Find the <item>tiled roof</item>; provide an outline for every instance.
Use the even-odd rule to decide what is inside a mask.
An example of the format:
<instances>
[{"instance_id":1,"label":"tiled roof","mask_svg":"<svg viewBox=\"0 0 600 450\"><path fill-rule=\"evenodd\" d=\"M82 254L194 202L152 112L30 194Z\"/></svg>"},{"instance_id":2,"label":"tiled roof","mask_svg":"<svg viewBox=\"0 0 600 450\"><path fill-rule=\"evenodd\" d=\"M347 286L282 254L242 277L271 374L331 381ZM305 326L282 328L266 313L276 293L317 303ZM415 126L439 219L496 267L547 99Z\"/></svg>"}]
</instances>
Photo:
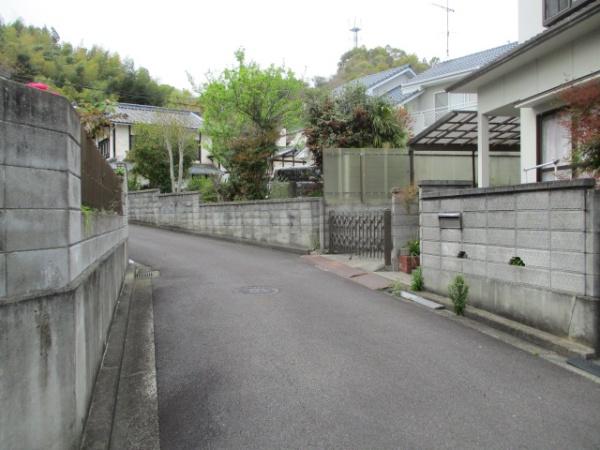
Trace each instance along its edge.
<instances>
[{"instance_id":1,"label":"tiled roof","mask_svg":"<svg viewBox=\"0 0 600 450\"><path fill-rule=\"evenodd\" d=\"M125 103L118 103L115 112L115 117L111 119L113 123L132 124L142 123L147 124L157 124L174 121L186 128L195 129L199 129L202 124L202 118L197 114L193 112L145 105L140 105Z\"/></svg>"},{"instance_id":2,"label":"tiled roof","mask_svg":"<svg viewBox=\"0 0 600 450\"><path fill-rule=\"evenodd\" d=\"M368 89L410 68L410 64L406 64L401 66L393 68L380 72L364 76L351 81L335 89L336 92L340 92L345 86L360 84L364 86L367 90Z\"/></svg>"},{"instance_id":3,"label":"tiled roof","mask_svg":"<svg viewBox=\"0 0 600 450\"><path fill-rule=\"evenodd\" d=\"M399 86L384 94L390 102L394 105L401 105L409 99L415 97L419 96L423 92L422 90L412 91L407 93L402 91L402 86Z\"/></svg>"},{"instance_id":4,"label":"tiled roof","mask_svg":"<svg viewBox=\"0 0 600 450\"><path fill-rule=\"evenodd\" d=\"M489 63L448 87L448 91L452 91L471 83L486 74L508 62L525 54L540 45L600 13L600 0L587 4L580 2L582 7L575 12L567 16L519 45L514 44L509 50Z\"/></svg>"},{"instance_id":5,"label":"tiled roof","mask_svg":"<svg viewBox=\"0 0 600 450\"><path fill-rule=\"evenodd\" d=\"M422 84L435 79L469 71L473 71L482 67L490 63L516 47L518 43L514 42L501 46L439 63L409 81L406 85L415 85Z\"/></svg>"}]
</instances>

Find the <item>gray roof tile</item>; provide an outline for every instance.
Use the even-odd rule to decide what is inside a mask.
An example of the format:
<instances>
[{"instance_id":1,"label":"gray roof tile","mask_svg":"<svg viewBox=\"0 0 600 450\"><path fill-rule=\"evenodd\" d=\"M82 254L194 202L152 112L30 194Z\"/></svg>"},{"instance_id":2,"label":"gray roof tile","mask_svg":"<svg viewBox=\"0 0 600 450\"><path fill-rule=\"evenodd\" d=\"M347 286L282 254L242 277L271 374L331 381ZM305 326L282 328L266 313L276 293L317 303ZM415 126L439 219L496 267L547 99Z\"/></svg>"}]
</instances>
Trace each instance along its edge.
<instances>
[{"instance_id":1,"label":"gray roof tile","mask_svg":"<svg viewBox=\"0 0 600 450\"><path fill-rule=\"evenodd\" d=\"M421 94L423 90L412 91L407 93L403 92L402 87L403 86L399 86L384 94L387 98L393 105L397 105L402 104L408 99Z\"/></svg>"},{"instance_id":2,"label":"gray roof tile","mask_svg":"<svg viewBox=\"0 0 600 450\"><path fill-rule=\"evenodd\" d=\"M202 126L202 118L197 114L193 112L145 105L140 105L125 103L118 103L115 112L116 117L111 121L115 123L130 124L144 123L145 124L157 124L174 120L185 128L198 129Z\"/></svg>"},{"instance_id":3,"label":"gray roof tile","mask_svg":"<svg viewBox=\"0 0 600 450\"><path fill-rule=\"evenodd\" d=\"M514 42L501 46L439 63L412 79L407 85L421 84L442 77L448 76L452 74L475 70L484 66L490 63L511 50L519 44Z\"/></svg>"},{"instance_id":4,"label":"gray roof tile","mask_svg":"<svg viewBox=\"0 0 600 450\"><path fill-rule=\"evenodd\" d=\"M401 66L385 70L385 71L367 75L348 82L334 90L338 92L346 86L354 85L359 84L363 85L366 89L368 89L410 68L410 64L406 64Z\"/></svg>"}]
</instances>

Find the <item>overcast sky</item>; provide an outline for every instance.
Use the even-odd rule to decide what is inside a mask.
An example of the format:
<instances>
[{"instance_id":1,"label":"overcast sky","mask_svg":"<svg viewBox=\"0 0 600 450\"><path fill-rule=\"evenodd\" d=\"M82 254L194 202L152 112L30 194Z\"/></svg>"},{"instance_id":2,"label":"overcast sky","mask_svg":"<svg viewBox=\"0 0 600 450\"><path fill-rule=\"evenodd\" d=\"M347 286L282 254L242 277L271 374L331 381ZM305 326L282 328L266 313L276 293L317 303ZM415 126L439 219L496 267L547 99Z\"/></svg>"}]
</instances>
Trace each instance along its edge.
<instances>
[{"instance_id":1,"label":"overcast sky","mask_svg":"<svg viewBox=\"0 0 600 450\"><path fill-rule=\"evenodd\" d=\"M147 67L155 78L181 88L189 88L185 71L190 71L197 81L203 82L208 71L217 72L233 63L233 51L244 46L248 57L262 64L285 64L303 78L310 79L316 75L327 76L334 74L339 57L353 46L353 37L349 30L355 21L363 29L359 34L359 45L370 47L390 45L429 59L434 56L445 57L446 12L428 0L363 1L353 0L337 1L317 0L291 1L279 0L230 0L196 1L170 0L158 2L130 0L105 0L98 2L78 0L2 0L0 14L6 22L20 17L28 24L53 26L64 40L77 45L91 46L97 44L135 60L136 65ZM450 57L456 57L517 40L517 0L448 0L455 12L450 14ZM446 0L435 0L444 4Z\"/></svg>"}]
</instances>

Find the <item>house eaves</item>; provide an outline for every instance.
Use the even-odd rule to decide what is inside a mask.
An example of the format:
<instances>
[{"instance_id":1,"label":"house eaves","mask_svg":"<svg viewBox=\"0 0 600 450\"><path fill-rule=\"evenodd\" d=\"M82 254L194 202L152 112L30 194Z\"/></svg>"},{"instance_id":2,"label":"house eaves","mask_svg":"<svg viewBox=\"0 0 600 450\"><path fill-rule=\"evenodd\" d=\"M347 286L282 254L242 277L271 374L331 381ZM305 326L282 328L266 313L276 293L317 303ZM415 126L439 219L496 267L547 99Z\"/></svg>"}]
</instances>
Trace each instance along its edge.
<instances>
[{"instance_id":1,"label":"house eaves","mask_svg":"<svg viewBox=\"0 0 600 450\"><path fill-rule=\"evenodd\" d=\"M393 91L387 94L386 95L394 106L403 106L407 103L417 98L423 94L424 90L418 89L420 90L413 91L409 93L397 95L394 95Z\"/></svg>"},{"instance_id":2,"label":"house eaves","mask_svg":"<svg viewBox=\"0 0 600 450\"><path fill-rule=\"evenodd\" d=\"M449 81L453 80L457 78L461 78L466 74L468 74L478 69L477 67L469 69L455 72L448 74L441 75L433 78L428 79L422 82L410 82L403 85L403 87L407 88L415 86L416 87L425 87L437 84L441 81Z\"/></svg>"},{"instance_id":3,"label":"house eaves","mask_svg":"<svg viewBox=\"0 0 600 450\"><path fill-rule=\"evenodd\" d=\"M369 87L367 91L370 95L371 94L379 87L408 72L412 73L413 77L416 75L414 71L411 66L407 66L405 69L385 79L384 79Z\"/></svg>"},{"instance_id":4,"label":"house eaves","mask_svg":"<svg viewBox=\"0 0 600 450\"><path fill-rule=\"evenodd\" d=\"M600 28L600 0L597 0L539 34L519 45L499 58L473 72L447 88L447 92L476 92L479 87L492 81L531 61L536 58L547 54L559 46L589 32L592 32Z\"/></svg>"}]
</instances>

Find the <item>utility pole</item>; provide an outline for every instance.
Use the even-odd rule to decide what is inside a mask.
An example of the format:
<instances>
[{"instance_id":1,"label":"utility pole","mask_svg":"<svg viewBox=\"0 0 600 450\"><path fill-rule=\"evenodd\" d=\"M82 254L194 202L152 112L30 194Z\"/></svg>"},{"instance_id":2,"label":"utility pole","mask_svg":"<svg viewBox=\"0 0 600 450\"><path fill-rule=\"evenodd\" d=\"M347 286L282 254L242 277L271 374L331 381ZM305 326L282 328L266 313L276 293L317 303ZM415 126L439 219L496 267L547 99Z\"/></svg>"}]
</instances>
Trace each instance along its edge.
<instances>
[{"instance_id":1,"label":"utility pole","mask_svg":"<svg viewBox=\"0 0 600 450\"><path fill-rule=\"evenodd\" d=\"M354 48L357 48L358 46L358 34L361 30L362 29L358 27L355 19L354 25L350 30L353 34L354 32Z\"/></svg>"},{"instance_id":2,"label":"utility pole","mask_svg":"<svg viewBox=\"0 0 600 450\"><path fill-rule=\"evenodd\" d=\"M449 20L450 13L454 13L455 11L456 10L450 8L449 5L449 0L446 0L446 6L435 3L432 3L432 5L445 10L446 12L446 27L447 25L446 32L446 55L448 59L449 57L449 41L450 37Z\"/></svg>"}]
</instances>

